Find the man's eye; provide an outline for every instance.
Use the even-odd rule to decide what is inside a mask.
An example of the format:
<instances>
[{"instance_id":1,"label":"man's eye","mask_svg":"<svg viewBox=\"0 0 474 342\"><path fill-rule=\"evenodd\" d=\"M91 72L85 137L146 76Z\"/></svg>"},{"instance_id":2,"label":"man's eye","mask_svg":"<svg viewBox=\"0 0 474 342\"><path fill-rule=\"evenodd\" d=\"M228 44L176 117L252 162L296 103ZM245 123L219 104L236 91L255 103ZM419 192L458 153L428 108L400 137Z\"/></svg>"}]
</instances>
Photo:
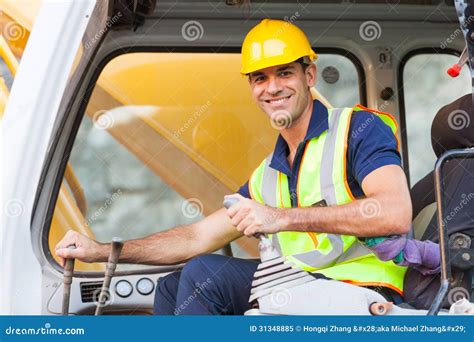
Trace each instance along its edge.
<instances>
[{"instance_id":1,"label":"man's eye","mask_svg":"<svg viewBox=\"0 0 474 342\"><path fill-rule=\"evenodd\" d=\"M264 80L264 77L263 76L259 76L254 78L254 82L260 82Z\"/></svg>"},{"instance_id":2,"label":"man's eye","mask_svg":"<svg viewBox=\"0 0 474 342\"><path fill-rule=\"evenodd\" d=\"M280 71L280 76L284 76L283 77L291 75L291 72L287 71L282 71L281 73Z\"/></svg>"}]
</instances>

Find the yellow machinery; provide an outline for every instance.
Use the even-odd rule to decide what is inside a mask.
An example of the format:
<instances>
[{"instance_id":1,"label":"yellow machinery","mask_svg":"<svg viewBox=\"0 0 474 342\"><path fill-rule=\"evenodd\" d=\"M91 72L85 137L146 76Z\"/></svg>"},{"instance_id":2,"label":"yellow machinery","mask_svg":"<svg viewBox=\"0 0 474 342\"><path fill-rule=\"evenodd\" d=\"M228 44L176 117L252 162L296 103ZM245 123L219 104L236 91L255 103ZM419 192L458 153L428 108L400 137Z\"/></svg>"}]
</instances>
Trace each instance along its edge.
<instances>
[{"instance_id":1,"label":"yellow machinery","mask_svg":"<svg viewBox=\"0 0 474 342\"><path fill-rule=\"evenodd\" d=\"M134 53L120 56L111 61L102 72L85 113L94 121L100 120L100 115L105 115L116 123L106 129L113 137L184 198L197 197L203 204L203 214L207 215L221 207L223 195L231 193L244 183L257 164L273 149L277 131L273 129L252 100L247 80L239 75L240 54L224 54ZM84 192L70 164L68 164L55 209L48 242L51 251L69 228L93 237L95 237L86 220L87 204ZM20 3L7 0L1 0L0 4L4 10L0 24L4 34L9 28L15 35L7 33L5 39L0 37L0 54L14 76L18 63L16 57L21 57L41 1ZM202 81L202 89L195 89L175 77L175 71L179 68L187 68L186 73ZM241 237L237 242L244 251L253 256L257 255L256 241ZM103 269L103 265L77 262L76 271L98 271ZM8 90L2 77L0 81L0 110L2 114L8 95ZM172 98L163 95L156 89L179 89ZM330 105L316 90L312 89L313 96ZM233 151L222 151L219 146L229 146ZM234 81L226 85L221 85L221 79ZM133 140L128 137L131 131L135 132ZM139 88L132 80L141 80ZM160 158L152 158L159 150ZM229 104L235 109L231 112Z\"/></svg>"}]
</instances>

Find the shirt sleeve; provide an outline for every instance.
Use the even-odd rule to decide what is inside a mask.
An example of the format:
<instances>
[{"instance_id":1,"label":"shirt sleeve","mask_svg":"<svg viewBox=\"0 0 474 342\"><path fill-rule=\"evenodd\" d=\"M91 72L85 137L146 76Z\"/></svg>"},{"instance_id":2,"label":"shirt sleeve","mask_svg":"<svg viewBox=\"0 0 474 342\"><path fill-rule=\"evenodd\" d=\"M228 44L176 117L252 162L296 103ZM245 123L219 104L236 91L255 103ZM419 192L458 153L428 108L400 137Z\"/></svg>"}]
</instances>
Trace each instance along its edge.
<instances>
[{"instance_id":1,"label":"shirt sleeve","mask_svg":"<svg viewBox=\"0 0 474 342\"><path fill-rule=\"evenodd\" d=\"M248 181L243 185L241 186L237 192L237 193L246 198L251 198L249 191Z\"/></svg>"},{"instance_id":2,"label":"shirt sleeve","mask_svg":"<svg viewBox=\"0 0 474 342\"><path fill-rule=\"evenodd\" d=\"M397 148L397 140L390 127L385 124L377 115L367 111L359 111L353 113L350 127L350 135L348 139L348 168L356 180L361 185L365 177L373 171L385 165L397 165L401 166L401 159L400 154Z\"/></svg>"}]
</instances>

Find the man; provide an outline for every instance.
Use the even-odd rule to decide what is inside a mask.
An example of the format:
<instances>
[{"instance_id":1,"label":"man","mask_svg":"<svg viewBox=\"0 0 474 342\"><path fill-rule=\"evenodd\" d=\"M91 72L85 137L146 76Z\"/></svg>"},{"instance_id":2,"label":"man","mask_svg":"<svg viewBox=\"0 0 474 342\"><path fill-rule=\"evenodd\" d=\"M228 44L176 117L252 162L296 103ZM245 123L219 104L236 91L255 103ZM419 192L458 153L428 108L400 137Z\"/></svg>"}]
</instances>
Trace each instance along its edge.
<instances>
[{"instance_id":1,"label":"man","mask_svg":"<svg viewBox=\"0 0 474 342\"><path fill-rule=\"evenodd\" d=\"M252 236L256 233L273 234L273 240L282 253L303 269L320 273L327 277L365 286L374 287L384 293L401 293L405 268L380 260L356 238L407 233L411 220L411 204L405 176L401 168L396 138L392 130L396 126L390 117L382 113L372 113L360 109L328 110L318 101L313 101L309 90L316 83L316 68L312 61L317 57L304 33L296 26L283 21L265 19L247 34L242 47L242 74L247 75L254 99L281 132L272 155L265 159L235 196L240 201L228 209L221 209L197 223L178 227L143 238L125 242L120 262L158 265L173 264L189 260L182 271L173 273L161 279L156 289L155 314L242 314L250 308L248 302L251 281L258 264L251 261L209 254L243 235ZM98 243L70 230L56 248L57 255L63 258L74 257L87 262L106 261L111 245ZM76 244L76 250L65 249L70 244Z\"/></svg>"}]
</instances>

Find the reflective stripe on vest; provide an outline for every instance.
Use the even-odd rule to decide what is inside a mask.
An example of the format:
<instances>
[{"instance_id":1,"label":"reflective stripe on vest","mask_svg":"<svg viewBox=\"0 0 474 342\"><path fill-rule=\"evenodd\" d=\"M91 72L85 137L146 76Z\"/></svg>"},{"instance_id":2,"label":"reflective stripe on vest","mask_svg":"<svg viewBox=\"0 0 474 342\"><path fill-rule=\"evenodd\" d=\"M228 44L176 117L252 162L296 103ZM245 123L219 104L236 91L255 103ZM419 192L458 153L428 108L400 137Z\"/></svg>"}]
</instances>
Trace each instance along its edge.
<instances>
[{"instance_id":1,"label":"reflective stripe on vest","mask_svg":"<svg viewBox=\"0 0 474 342\"><path fill-rule=\"evenodd\" d=\"M380 260L354 236L322 233L285 231L272 235L272 240L281 253L301 268L311 272L317 271L331 278L363 285L383 285L402 293L404 274L407 268L398 266L391 261L385 262ZM297 192L298 207L309 207L324 199L328 205L341 205L355 200L346 181L346 160L348 136L352 113L361 110L369 110L364 107L357 106L353 108L328 109L328 129L319 136L308 141L303 154L298 177ZM292 207L287 175L269 167L273 155L269 155L260 165L250 177L249 186L251 197L258 202L274 207L287 208ZM384 116L383 121L396 133L397 126L393 120L391 124L385 122L391 118L388 114L373 112L377 116Z\"/></svg>"}]
</instances>

